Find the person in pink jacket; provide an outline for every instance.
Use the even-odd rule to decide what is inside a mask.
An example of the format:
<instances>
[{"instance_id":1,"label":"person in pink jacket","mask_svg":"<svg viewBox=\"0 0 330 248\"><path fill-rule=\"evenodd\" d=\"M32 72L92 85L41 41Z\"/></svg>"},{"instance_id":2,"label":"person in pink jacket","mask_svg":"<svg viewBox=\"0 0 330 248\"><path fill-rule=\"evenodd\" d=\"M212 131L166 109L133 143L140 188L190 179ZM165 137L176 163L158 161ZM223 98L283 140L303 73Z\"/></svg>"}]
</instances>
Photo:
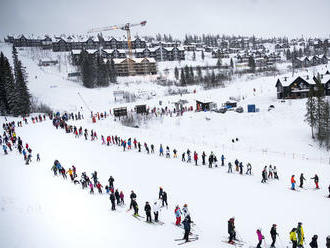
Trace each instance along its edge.
<instances>
[{"instance_id":1,"label":"person in pink jacket","mask_svg":"<svg viewBox=\"0 0 330 248\"><path fill-rule=\"evenodd\" d=\"M257 232L258 240L258 246L257 244L256 248L261 248L261 244L263 239L264 239L264 237L261 232L261 228L259 228L258 230L257 228L256 234Z\"/></svg>"}]
</instances>

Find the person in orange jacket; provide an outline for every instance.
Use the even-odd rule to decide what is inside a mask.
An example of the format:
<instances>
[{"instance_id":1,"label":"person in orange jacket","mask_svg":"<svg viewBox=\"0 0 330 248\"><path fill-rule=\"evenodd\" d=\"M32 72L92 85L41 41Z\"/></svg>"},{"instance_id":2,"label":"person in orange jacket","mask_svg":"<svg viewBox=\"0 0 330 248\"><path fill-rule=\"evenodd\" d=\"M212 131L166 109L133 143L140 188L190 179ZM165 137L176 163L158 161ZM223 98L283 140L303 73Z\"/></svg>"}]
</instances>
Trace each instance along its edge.
<instances>
[{"instance_id":1,"label":"person in orange jacket","mask_svg":"<svg viewBox=\"0 0 330 248\"><path fill-rule=\"evenodd\" d=\"M294 175L292 175L291 180L291 189L294 190L295 190L295 186L296 182L294 177L296 176Z\"/></svg>"}]
</instances>

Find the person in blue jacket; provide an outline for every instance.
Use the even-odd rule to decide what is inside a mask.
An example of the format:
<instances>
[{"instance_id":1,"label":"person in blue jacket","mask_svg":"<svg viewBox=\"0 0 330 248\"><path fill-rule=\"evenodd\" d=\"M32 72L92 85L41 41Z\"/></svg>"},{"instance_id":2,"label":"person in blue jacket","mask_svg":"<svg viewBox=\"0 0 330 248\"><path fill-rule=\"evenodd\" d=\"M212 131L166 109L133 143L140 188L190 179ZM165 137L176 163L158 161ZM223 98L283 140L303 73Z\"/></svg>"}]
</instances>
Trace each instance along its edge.
<instances>
[{"instance_id":1,"label":"person in blue jacket","mask_svg":"<svg viewBox=\"0 0 330 248\"><path fill-rule=\"evenodd\" d=\"M161 143L159 151L160 154L158 155L163 156L163 148Z\"/></svg>"},{"instance_id":2,"label":"person in blue jacket","mask_svg":"<svg viewBox=\"0 0 330 248\"><path fill-rule=\"evenodd\" d=\"M184 235L183 240L184 238L187 243L189 240L189 236L191 228L191 222L190 218L186 217L182 223L184 227Z\"/></svg>"},{"instance_id":3,"label":"person in blue jacket","mask_svg":"<svg viewBox=\"0 0 330 248\"><path fill-rule=\"evenodd\" d=\"M221 160L221 166L224 166L224 159L225 159L223 154L222 153Z\"/></svg>"},{"instance_id":4,"label":"person in blue jacket","mask_svg":"<svg viewBox=\"0 0 330 248\"><path fill-rule=\"evenodd\" d=\"M4 143L3 146L3 150L5 154L8 154L7 149L7 147Z\"/></svg>"}]
</instances>

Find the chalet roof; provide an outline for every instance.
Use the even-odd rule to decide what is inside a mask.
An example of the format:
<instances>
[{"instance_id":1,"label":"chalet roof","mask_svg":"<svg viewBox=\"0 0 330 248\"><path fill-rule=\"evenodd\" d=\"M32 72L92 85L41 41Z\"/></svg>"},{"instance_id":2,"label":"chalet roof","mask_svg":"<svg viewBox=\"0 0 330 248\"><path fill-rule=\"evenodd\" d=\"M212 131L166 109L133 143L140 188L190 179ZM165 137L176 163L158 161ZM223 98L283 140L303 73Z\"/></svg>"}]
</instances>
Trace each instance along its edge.
<instances>
[{"instance_id":1,"label":"chalet roof","mask_svg":"<svg viewBox=\"0 0 330 248\"><path fill-rule=\"evenodd\" d=\"M131 60L136 63L141 63L145 61L147 61L151 63L156 63L155 59L153 58L131 58L133 59L128 58L125 58L121 59L113 59L114 63L116 64L120 64L130 59Z\"/></svg>"}]
</instances>

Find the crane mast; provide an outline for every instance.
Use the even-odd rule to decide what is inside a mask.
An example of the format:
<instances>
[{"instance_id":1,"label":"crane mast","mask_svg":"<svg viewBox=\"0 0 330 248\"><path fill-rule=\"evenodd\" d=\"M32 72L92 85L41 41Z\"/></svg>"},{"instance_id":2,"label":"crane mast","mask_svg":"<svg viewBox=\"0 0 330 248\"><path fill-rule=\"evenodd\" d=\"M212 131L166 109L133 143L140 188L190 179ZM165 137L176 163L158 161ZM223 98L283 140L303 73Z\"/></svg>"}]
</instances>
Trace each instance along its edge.
<instances>
[{"instance_id":1,"label":"crane mast","mask_svg":"<svg viewBox=\"0 0 330 248\"><path fill-rule=\"evenodd\" d=\"M143 22L131 24L129 23L128 23L120 25L116 25L100 28L89 29L88 33L100 32L104 31L117 30L119 29L124 30L127 32L127 40L129 57L128 62L128 74L131 75L135 75L136 73L134 70L132 63L133 54L132 49L131 37L131 33L130 31L131 27L140 26L144 26L146 25L146 21L141 21Z\"/></svg>"}]
</instances>

